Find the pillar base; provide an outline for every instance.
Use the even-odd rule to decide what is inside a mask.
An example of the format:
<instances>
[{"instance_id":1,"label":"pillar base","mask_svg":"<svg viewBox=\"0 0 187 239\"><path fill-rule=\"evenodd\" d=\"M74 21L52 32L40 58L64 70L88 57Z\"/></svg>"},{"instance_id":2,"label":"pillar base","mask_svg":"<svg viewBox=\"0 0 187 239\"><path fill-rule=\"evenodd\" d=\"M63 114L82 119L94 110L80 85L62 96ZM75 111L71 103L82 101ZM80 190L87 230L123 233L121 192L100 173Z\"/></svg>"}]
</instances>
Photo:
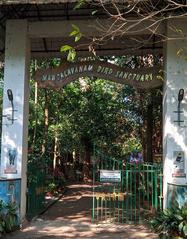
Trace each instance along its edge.
<instances>
[{"instance_id":1,"label":"pillar base","mask_svg":"<svg viewBox=\"0 0 187 239\"><path fill-rule=\"evenodd\" d=\"M17 217L18 215L17 225L20 225L20 213L21 195L21 179L1 179L0 177L0 189L1 187L0 194L0 200L1 200L5 203L15 203L17 207Z\"/></svg>"},{"instance_id":2,"label":"pillar base","mask_svg":"<svg viewBox=\"0 0 187 239\"><path fill-rule=\"evenodd\" d=\"M179 205L180 209L187 201L186 202L187 194L187 185L177 185L168 183L167 186L167 193L168 191L167 200L167 208L171 208L174 204L176 200L177 201Z\"/></svg>"}]
</instances>

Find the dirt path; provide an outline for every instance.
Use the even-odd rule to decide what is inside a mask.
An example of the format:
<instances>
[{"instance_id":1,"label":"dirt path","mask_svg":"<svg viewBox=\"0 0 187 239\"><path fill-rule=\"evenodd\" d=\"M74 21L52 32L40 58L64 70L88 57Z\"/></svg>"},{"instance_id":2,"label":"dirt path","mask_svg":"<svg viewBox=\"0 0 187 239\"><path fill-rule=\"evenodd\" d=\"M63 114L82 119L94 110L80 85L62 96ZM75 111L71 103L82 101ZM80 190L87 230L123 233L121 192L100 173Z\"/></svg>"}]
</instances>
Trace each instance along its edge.
<instances>
[{"instance_id":1,"label":"dirt path","mask_svg":"<svg viewBox=\"0 0 187 239\"><path fill-rule=\"evenodd\" d=\"M8 239L73 239L112 239L155 239L159 237L150 232L143 226L122 225L106 224L92 224L91 221L92 199L92 187L86 184L78 185L69 185L66 195L62 198L47 211L41 216L31 222L26 228L22 230L8 235L3 238Z\"/></svg>"}]
</instances>

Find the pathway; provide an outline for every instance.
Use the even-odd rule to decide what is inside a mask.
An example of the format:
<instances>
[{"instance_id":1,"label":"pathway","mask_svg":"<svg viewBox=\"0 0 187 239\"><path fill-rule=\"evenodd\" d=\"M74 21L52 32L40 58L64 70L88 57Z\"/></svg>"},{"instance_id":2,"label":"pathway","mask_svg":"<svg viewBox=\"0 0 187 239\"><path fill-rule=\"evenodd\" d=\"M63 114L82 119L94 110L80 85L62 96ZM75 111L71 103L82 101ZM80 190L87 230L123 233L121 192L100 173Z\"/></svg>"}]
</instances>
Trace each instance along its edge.
<instances>
[{"instance_id":1,"label":"pathway","mask_svg":"<svg viewBox=\"0 0 187 239\"><path fill-rule=\"evenodd\" d=\"M68 186L68 190L65 196L62 198L47 211L36 219L31 222L26 228L20 231L12 233L4 237L4 239L76 239L133 239L155 239L159 237L152 233L143 226L126 225L102 224L92 224L91 221L92 197L91 186L86 184L79 185L75 185L77 184Z\"/></svg>"}]
</instances>

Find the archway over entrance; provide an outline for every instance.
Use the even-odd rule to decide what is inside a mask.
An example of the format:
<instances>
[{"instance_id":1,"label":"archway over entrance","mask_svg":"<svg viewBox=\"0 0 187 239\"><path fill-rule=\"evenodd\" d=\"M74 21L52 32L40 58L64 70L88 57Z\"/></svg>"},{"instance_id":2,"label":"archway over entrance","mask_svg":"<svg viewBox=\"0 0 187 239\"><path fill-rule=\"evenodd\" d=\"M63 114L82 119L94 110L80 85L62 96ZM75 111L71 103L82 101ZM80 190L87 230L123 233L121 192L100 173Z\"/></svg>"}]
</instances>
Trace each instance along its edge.
<instances>
[{"instance_id":1,"label":"archway over entrance","mask_svg":"<svg viewBox=\"0 0 187 239\"><path fill-rule=\"evenodd\" d=\"M97 77L101 79L106 79L122 84L127 84L137 89L149 89L156 88L162 86L163 82L162 77L162 71L160 67L152 66L154 67L145 67L134 69L126 67L121 67L111 63L102 61L84 61L82 62L73 63L67 62L62 64L56 68L50 68L42 70L38 70L35 75L35 79L38 83L39 87L48 88L57 88L62 87L71 82L72 82L81 77Z\"/></svg>"}]
</instances>

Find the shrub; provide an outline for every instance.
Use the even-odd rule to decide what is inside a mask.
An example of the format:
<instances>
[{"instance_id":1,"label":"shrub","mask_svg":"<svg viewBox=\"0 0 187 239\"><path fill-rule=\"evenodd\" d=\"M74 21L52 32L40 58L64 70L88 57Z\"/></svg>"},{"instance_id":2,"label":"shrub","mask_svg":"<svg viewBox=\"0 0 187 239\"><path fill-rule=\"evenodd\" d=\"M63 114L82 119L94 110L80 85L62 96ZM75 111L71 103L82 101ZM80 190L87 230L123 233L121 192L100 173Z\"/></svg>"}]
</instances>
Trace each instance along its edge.
<instances>
[{"instance_id":1,"label":"shrub","mask_svg":"<svg viewBox=\"0 0 187 239\"><path fill-rule=\"evenodd\" d=\"M187 237L187 203L183 206L180 209L177 202L175 202L173 207L171 208L166 209L162 212L158 212L155 217L151 220L151 225L154 230L158 233L159 233L159 237L163 239L186 239Z\"/></svg>"},{"instance_id":2,"label":"shrub","mask_svg":"<svg viewBox=\"0 0 187 239\"><path fill-rule=\"evenodd\" d=\"M16 228L18 220L17 210L17 206L15 204L11 203L5 203L2 201L0 201L0 233L2 234L6 232L9 232Z\"/></svg>"},{"instance_id":3,"label":"shrub","mask_svg":"<svg viewBox=\"0 0 187 239\"><path fill-rule=\"evenodd\" d=\"M57 192L57 185L54 183L49 183L48 187L47 188L47 192L48 192L52 194L56 194Z\"/></svg>"}]
</instances>

